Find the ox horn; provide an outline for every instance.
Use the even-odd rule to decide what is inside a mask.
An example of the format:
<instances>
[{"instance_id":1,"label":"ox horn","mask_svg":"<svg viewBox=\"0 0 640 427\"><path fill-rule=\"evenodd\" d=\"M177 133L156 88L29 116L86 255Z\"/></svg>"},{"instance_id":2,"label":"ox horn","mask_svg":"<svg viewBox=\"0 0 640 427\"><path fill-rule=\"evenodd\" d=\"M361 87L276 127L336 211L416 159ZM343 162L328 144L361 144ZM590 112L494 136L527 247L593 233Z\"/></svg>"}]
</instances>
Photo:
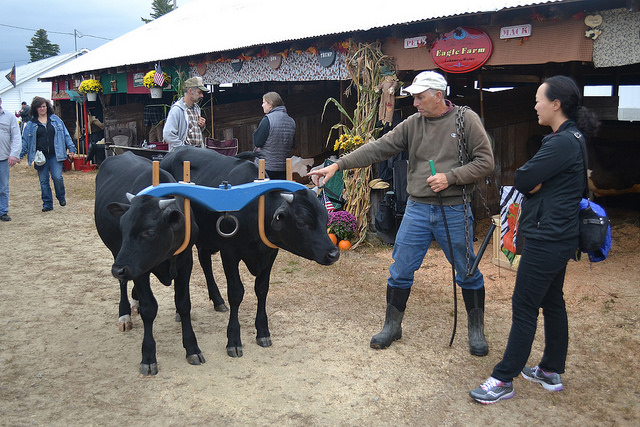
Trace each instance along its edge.
<instances>
[{"instance_id":1,"label":"ox horn","mask_svg":"<svg viewBox=\"0 0 640 427\"><path fill-rule=\"evenodd\" d=\"M127 191L126 196L129 202L133 202L132 201L135 196L134 194L128 192Z\"/></svg>"},{"instance_id":2,"label":"ox horn","mask_svg":"<svg viewBox=\"0 0 640 427\"><path fill-rule=\"evenodd\" d=\"M294 199L294 195L291 193L281 193L282 198L290 204L292 203Z\"/></svg>"},{"instance_id":3,"label":"ox horn","mask_svg":"<svg viewBox=\"0 0 640 427\"><path fill-rule=\"evenodd\" d=\"M165 209L169 205L174 202L175 199L160 199L159 201L159 205L160 209Z\"/></svg>"}]
</instances>

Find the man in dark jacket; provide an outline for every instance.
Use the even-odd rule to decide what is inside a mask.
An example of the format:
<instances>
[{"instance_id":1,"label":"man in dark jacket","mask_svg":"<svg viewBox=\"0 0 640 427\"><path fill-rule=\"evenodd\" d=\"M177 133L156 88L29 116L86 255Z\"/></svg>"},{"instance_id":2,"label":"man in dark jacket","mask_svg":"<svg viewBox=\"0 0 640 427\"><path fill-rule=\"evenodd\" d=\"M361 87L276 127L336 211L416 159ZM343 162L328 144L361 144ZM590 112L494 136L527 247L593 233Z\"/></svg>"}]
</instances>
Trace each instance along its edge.
<instances>
[{"instance_id":1,"label":"man in dark jacket","mask_svg":"<svg viewBox=\"0 0 640 427\"><path fill-rule=\"evenodd\" d=\"M30 106L24 101L23 100L21 110L16 113L16 117L18 117L21 119L20 126L20 130L22 131L26 122L29 120L30 110Z\"/></svg>"}]
</instances>

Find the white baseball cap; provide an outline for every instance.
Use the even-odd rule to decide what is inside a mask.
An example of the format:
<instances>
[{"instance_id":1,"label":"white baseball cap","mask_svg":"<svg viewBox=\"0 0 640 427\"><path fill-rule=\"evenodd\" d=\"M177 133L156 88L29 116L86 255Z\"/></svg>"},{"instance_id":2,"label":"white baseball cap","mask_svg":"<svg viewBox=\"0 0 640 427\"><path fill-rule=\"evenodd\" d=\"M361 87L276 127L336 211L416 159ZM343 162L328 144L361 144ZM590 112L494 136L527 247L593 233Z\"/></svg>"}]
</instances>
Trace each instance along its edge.
<instances>
[{"instance_id":1,"label":"white baseball cap","mask_svg":"<svg viewBox=\"0 0 640 427\"><path fill-rule=\"evenodd\" d=\"M416 76L410 86L401 89L401 95L414 95L430 89L445 91L447 87L447 80L440 74L433 71L423 71Z\"/></svg>"}]
</instances>

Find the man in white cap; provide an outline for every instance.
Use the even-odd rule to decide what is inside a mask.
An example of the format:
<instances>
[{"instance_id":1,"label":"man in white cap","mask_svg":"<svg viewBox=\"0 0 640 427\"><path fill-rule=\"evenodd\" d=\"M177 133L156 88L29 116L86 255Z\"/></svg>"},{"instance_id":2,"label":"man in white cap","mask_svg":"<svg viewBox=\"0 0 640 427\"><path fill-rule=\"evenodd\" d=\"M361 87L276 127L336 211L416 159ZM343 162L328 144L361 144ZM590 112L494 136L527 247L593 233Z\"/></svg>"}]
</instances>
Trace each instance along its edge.
<instances>
[{"instance_id":1,"label":"man in white cap","mask_svg":"<svg viewBox=\"0 0 640 427\"><path fill-rule=\"evenodd\" d=\"M468 265L473 265L476 257L473 250L473 217L465 187L491 174L494 169L493 154L487 134L478 115L469 109L462 109L445 98L447 82L441 74L431 71L425 71L418 74L411 85L401 91L403 95L412 95L418 112L410 116L381 138L363 145L331 165L309 174L325 177L325 182L339 170L364 167L387 159L400 152L408 151L407 191L409 198L401 224L397 233L392 254L394 262L390 267L387 283L387 305L385 322L382 331L371 338L370 346L375 349L385 349L402 336L401 324L416 270L420 267L432 241L436 240L451 263L449 242L453 250L457 283L461 288L468 315L470 354L484 356L489 352L484 333L484 278L478 270L471 276L467 276ZM460 142L457 116L463 127L464 140ZM429 164L430 159L434 162L436 174L432 176Z\"/></svg>"},{"instance_id":2,"label":"man in white cap","mask_svg":"<svg viewBox=\"0 0 640 427\"><path fill-rule=\"evenodd\" d=\"M204 147L204 139L202 134L202 130L205 126L206 122L205 118L201 116L201 110L198 103L203 97L205 92L209 93L209 89L204 85L201 77L191 77L185 81L184 88L184 95L172 105L166 120L163 130L163 139L168 145L169 152L179 146L186 145Z\"/></svg>"}]
</instances>

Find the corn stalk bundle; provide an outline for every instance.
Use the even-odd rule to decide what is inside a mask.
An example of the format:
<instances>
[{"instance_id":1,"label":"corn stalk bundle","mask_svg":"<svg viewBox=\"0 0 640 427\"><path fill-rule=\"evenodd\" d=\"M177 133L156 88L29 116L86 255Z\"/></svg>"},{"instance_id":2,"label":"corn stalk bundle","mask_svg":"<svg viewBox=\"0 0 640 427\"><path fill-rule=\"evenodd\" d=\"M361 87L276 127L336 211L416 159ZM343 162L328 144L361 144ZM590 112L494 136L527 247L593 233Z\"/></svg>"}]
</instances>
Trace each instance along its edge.
<instances>
[{"instance_id":1,"label":"corn stalk bundle","mask_svg":"<svg viewBox=\"0 0 640 427\"><path fill-rule=\"evenodd\" d=\"M392 59L382 53L379 41L372 43L351 43L346 63L350 75L351 81L345 92L345 96L350 96L354 91L357 99L356 107L351 116L336 99L330 98L325 102L324 111L330 102L335 105L347 121L333 125L327 140L330 144L334 128L341 136L335 143L334 150L340 150L342 154L346 154L361 145L375 139L379 131L376 127L380 96L376 89L381 79L381 67L393 68ZM344 198L347 202L344 209L354 215L358 221L358 230L357 241L351 246L355 248L364 240L369 226L370 190L368 183L371 178L372 166L354 169L345 172L343 177L345 184ZM340 141L359 141L356 143L340 144Z\"/></svg>"}]
</instances>

